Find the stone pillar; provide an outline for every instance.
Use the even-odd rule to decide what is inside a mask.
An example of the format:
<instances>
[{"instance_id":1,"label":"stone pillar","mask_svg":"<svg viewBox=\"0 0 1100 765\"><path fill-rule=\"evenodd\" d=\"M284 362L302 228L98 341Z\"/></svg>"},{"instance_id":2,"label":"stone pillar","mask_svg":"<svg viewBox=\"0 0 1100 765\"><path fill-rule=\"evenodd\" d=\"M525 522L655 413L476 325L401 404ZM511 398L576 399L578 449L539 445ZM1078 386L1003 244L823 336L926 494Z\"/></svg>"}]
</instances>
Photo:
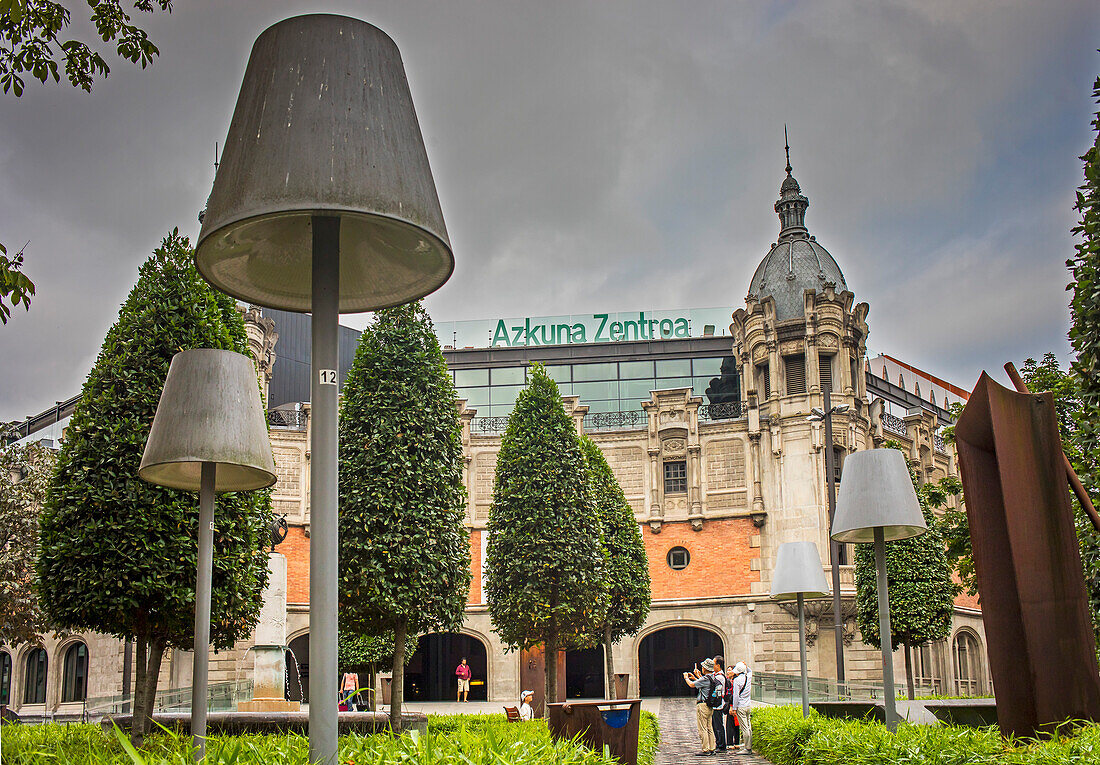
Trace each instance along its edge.
<instances>
[{"instance_id":1,"label":"stone pillar","mask_svg":"<svg viewBox=\"0 0 1100 765\"><path fill-rule=\"evenodd\" d=\"M259 620L253 636L254 668L253 700L238 703L238 712L273 712L298 711L301 702L285 700L286 668L285 662L286 642L287 565L284 555L272 551L269 555L269 581L264 593L264 601Z\"/></svg>"}]
</instances>

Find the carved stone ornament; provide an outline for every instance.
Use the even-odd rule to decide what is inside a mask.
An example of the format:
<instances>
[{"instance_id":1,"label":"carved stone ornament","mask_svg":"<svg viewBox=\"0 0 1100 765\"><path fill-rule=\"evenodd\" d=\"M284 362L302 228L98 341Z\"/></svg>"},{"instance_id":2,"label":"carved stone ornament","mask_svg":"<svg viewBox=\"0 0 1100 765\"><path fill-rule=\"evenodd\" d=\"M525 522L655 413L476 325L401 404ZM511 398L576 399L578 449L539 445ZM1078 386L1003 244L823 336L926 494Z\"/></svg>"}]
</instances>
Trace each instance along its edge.
<instances>
[{"instance_id":1,"label":"carved stone ornament","mask_svg":"<svg viewBox=\"0 0 1100 765\"><path fill-rule=\"evenodd\" d=\"M780 346L780 354L784 356L797 355L804 353L804 343L800 340L795 340L793 341L785 341Z\"/></svg>"},{"instance_id":2,"label":"carved stone ornament","mask_svg":"<svg viewBox=\"0 0 1100 765\"><path fill-rule=\"evenodd\" d=\"M805 602L804 610L806 621L807 645L812 646L822 630L828 631L833 629L833 604L831 599L815 600ZM841 598L841 615L843 622L843 641L845 646L850 646L854 640L856 632L856 604L854 599L848 598ZM797 603L793 601L787 601L779 604L781 609L797 620Z\"/></svg>"},{"instance_id":3,"label":"carved stone ornament","mask_svg":"<svg viewBox=\"0 0 1100 765\"><path fill-rule=\"evenodd\" d=\"M683 456L686 452L686 439L678 438L667 439L662 443L664 456Z\"/></svg>"},{"instance_id":4,"label":"carved stone ornament","mask_svg":"<svg viewBox=\"0 0 1100 765\"><path fill-rule=\"evenodd\" d=\"M821 334L818 338L818 346L825 349L834 349L838 347L838 339L836 335L830 334Z\"/></svg>"},{"instance_id":5,"label":"carved stone ornament","mask_svg":"<svg viewBox=\"0 0 1100 765\"><path fill-rule=\"evenodd\" d=\"M758 344L753 349L752 355L754 362L758 363L767 359L768 355L768 350L765 344Z\"/></svg>"},{"instance_id":6,"label":"carved stone ornament","mask_svg":"<svg viewBox=\"0 0 1100 765\"><path fill-rule=\"evenodd\" d=\"M660 413L660 420L662 424L665 424L673 422L682 422L684 419L684 412L681 410L662 410Z\"/></svg>"}]
</instances>

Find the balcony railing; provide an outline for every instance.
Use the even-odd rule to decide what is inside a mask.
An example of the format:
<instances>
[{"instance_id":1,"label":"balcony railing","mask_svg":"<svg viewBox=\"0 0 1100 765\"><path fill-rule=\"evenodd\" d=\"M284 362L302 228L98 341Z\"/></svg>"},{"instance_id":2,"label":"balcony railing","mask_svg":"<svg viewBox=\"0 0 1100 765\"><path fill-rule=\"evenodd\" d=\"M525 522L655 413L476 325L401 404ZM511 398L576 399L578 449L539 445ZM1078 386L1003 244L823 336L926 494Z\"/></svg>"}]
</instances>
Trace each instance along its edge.
<instances>
[{"instance_id":1,"label":"balcony railing","mask_svg":"<svg viewBox=\"0 0 1100 765\"><path fill-rule=\"evenodd\" d=\"M267 417L269 425L274 428L293 430L305 430L307 423L307 415L305 411L299 410L274 409L267 412Z\"/></svg>"},{"instance_id":2,"label":"balcony railing","mask_svg":"<svg viewBox=\"0 0 1100 765\"><path fill-rule=\"evenodd\" d=\"M897 416L884 411L881 418L884 429L899 435L906 436L907 434L904 420Z\"/></svg>"},{"instance_id":3,"label":"balcony railing","mask_svg":"<svg viewBox=\"0 0 1100 765\"><path fill-rule=\"evenodd\" d=\"M942 454L947 454L947 445L945 440L942 435L937 433L933 435L934 445L936 451Z\"/></svg>"},{"instance_id":4,"label":"balcony railing","mask_svg":"<svg viewBox=\"0 0 1100 765\"><path fill-rule=\"evenodd\" d=\"M471 429L472 433L489 434L503 433L506 430L509 417L475 417L471 422Z\"/></svg>"},{"instance_id":5,"label":"balcony railing","mask_svg":"<svg viewBox=\"0 0 1100 765\"><path fill-rule=\"evenodd\" d=\"M648 415L639 409L624 411L589 413L584 416L584 427L585 431L596 430L635 429L648 427Z\"/></svg>"},{"instance_id":6,"label":"balcony railing","mask_svg":"<svg viewBox=\"0 0 1100 765\"><path fill-rule=\"evenodd\" d=\"M703 405L699 407L698 414L700 419L715 421L737 419L741 417L743 413L741 402L732 402Z\"/></svg>"}]
</instances>

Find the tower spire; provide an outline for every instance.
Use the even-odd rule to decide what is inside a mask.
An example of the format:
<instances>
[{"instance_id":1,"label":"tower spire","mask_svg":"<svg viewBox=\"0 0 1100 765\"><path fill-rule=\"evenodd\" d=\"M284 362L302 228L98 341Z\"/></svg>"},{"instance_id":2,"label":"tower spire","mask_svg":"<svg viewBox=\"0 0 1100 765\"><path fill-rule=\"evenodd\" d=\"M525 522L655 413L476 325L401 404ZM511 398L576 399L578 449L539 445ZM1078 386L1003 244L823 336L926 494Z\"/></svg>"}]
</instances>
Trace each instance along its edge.
<instances>
[{"instance_id":1,"label":"tower spire","mask_svg":"<svg viewBox=\"0 0 1100 765\"><path fill-rule=\"evenodd\" d=\"M786 159L786 172L789 177L793 169L790 162L789 151L789 142L787 132L787 127L785 123L784 128L785 147Z\"/></svg>"}]
</instances>

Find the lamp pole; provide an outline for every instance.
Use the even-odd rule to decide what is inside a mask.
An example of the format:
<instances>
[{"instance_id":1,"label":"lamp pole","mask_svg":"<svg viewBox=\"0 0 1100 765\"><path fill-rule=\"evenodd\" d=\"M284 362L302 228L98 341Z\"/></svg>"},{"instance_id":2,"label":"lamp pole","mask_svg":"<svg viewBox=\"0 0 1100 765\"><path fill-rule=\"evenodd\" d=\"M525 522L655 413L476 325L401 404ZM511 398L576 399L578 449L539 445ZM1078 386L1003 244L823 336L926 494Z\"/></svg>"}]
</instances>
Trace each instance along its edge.
<instances>
[{"instance_id":1,"label":"lamp pole","mask_svg":"<svg viewBox=\"0 0 1100 765\"><path fill-rule=\"evenodd\" d=\"M844 635L840 587L840 543L830 538L830 550L834 628L837 676L837 691L838 699L842 697L845 683L845 674L843 644ZM831 529L835 515L836 503L836 494L834 466L832 418L833 413L845 413L848 409L848 405L831 406L830 388L823 386L824 411L815 410L809 419L824 422L825 452L825 463L828 503L829 524Z\"/></svg>"}]
</instances>

